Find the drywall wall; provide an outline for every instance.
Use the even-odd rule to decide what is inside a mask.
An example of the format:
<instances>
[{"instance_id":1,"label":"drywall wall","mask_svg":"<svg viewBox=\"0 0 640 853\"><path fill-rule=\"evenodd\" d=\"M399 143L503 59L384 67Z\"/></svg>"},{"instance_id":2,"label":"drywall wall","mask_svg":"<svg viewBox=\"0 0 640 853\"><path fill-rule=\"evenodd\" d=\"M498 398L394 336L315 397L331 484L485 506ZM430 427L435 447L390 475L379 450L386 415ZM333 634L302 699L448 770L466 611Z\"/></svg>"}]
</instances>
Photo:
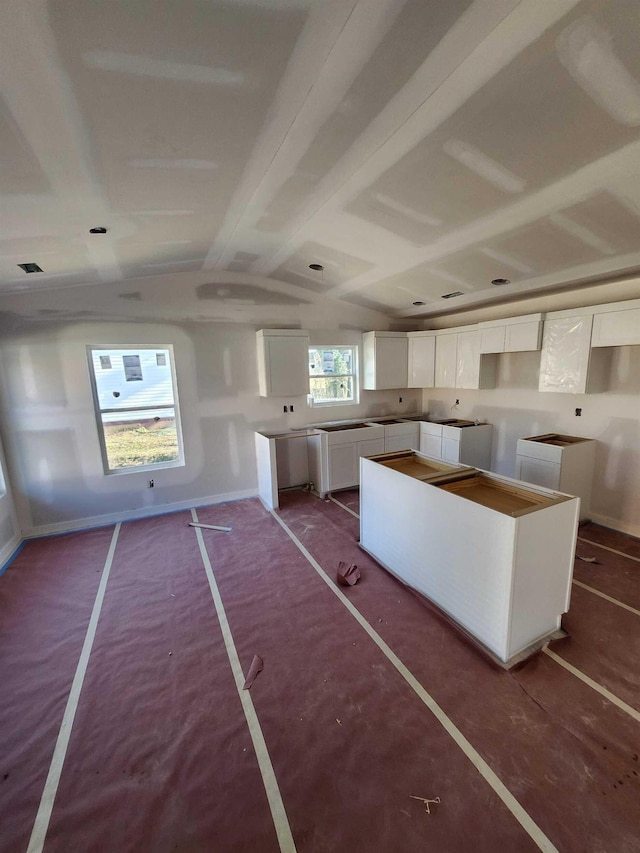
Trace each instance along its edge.
<instances>
[{"instance_id":1,"label":"drywall wall","mask_svg":"<svg viewBox=\"0 0 640 853\"><path fill-rule=\"evenodd\" d=\"M132 301L113 299L100 310L99 303L105 300L105 290L95 291L91 317L85 320L81 307L90 295L82 288L5 299L0 319L3 390L1 418L19 520L25 534L57 531L100 522L256 494L257 480L253 431L257 429L280 430L310 422L417 411L421 401L420 390L402 391L403 403L398 404L399 392L362 392L358 406L308 409L306 397L285 400L258 397L255 331L263 326L296 326L310 329L312 344L361 344L361 331L372 327L387 328L390 321L373 311L313 297L303 301L278 302L278 291L264 291L264 301L249 300L245 305L215 297L202 308L233 312L236 323L200 315L198 321L181 317L173 323L161 288L154 302L145 291ZM152 472L103 474L86 354L87 344L110 346L144 344L174 346L186 465ZM294 413L283 415L283 403L294 406ZM151 476L155 487L147 487Z\"/></svg>"},{"instance_id":2,"label":"drywall wall","mask_svg":"<svg viewBox=\"0 0 640 853\"><path fill-rule=\"evenodd\" d=\"M452 415L491 422L494 426L491 471L514 477L517 438L555 431L596 439L598 443L592 497L592 519L640 537L640 346L613 347L608 389L605 393L585 395L542 393L538 391L539 352L510 353L499 355L496 389L476 391L447 389L424 389L422 407L432 415L443 417ZM583 409L580 418L575 415L576 407ZM455 408L455 399L460 399L460 405Z\"/></svg>"}]
</instances>

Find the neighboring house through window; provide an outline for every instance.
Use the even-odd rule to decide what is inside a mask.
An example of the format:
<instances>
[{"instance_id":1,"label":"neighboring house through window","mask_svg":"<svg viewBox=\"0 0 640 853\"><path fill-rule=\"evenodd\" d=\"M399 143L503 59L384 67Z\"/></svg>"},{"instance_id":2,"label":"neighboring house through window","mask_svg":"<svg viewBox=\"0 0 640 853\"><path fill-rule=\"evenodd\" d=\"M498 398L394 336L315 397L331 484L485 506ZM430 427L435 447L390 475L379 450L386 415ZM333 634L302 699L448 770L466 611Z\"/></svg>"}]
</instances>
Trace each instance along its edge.
<instances>
[{"instance_id":1,"label":"neighboring house through window","mask_svg":"<svg viewBox=\"0 0 640 853\"><path fill-rule=\"evenodd\" d=\"M105 472L110 473L179 465L184 463L172 348L168 346L158 347L137 346L114 348L88 346L88 351L96 414Z\"/></svg>"},{"instance_id":2,"label":"neighboring house through window","mask_svg":"<svg viewBox=\"0 0 640 853\"><path fill-rule=\"evenodd\" d=\"M314 406L322 406L354 404L358 402L357 361L357 346L317 346L309 348L309 376L310 394Z\"/></svg>"}]
</instances>

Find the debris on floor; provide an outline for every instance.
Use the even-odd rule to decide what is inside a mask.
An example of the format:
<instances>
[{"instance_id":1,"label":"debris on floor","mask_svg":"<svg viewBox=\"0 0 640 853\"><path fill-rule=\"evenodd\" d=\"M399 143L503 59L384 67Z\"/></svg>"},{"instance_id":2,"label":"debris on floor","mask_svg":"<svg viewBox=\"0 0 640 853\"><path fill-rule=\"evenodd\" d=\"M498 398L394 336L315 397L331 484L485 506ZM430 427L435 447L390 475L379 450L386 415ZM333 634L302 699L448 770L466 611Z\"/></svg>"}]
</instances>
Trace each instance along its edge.
<instances>
[{"instance_id":1,"label":"debris on floor","mask_svg":"<svg viewBox=\"0 0 640 853\"><path fill-rule=\"evenodd\" d=\"M576 555L576 559L589 563L596 564L600 565L601 563L594 557L586 557L578 555Z\"/></svg>"},{"instance_id":2,"label":"debris on floor","mask_svg":"<svg viewBox=\"0 0 640 853\"><path fill-rule=\"evenodd\" d=\"M418 796L410 795L411 798L419 800L425 804L425 809L427 814L431 814L430 804L440 804L440 797L432 798L434 799L420 797Z\"/></svg>"},{"instance_id":3,"label":"debris on floor","mask_svg":"<svg viewBox=\"0 0 640 853\"><path fill-rule=\"evenodd\" d=\"M336 578L339 585L344 586L352 586L361 578L361 573L356 564L349 564L349 565L342 561L340 561L338 565Z\"/></svg>"},{"instance_id":4,"label":"debris on floor","mask_svg":"<svg viewBox=\"0 0 640 853\"><path fill-rule=\"evenodd\" d=\"M188 525L192 527L196 527L227 532L231 532L233 528L222 526L212 525L203 523L189 522Z\"/></svg>"},{"instance_id":5,"label":"debris on floor","mask_svg":"<svg viewBox=\"0 0 640 853\"><path fill-rule=\"evenodd\" d=\"M263 669L263 659L256 655L254 655L248 672L243 687L244 690L250 689L257 676Z\"/></svg>"}]
</instances>

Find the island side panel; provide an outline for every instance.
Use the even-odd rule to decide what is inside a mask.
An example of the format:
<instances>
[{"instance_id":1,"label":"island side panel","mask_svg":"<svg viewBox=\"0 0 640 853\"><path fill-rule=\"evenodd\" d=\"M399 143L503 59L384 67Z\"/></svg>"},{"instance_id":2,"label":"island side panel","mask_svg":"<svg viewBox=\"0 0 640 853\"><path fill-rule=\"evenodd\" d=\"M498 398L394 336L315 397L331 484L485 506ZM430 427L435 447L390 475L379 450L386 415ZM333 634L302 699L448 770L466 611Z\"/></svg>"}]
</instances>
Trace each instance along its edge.
<instances>
[{"instance_id":1,"label":"island side panel","mask_svg":"<svg viewBox=\"0 0 640 853\"><path fill-rule=\"evenodd\" d=\"M384 566L406 583L429 598L502 660L506 660L514 549L515 519L400 473L364 458L361 463L361 545Z\"/></svg>"},{"instance_id":2,"label":"island side panel","mask_svg":"<svg viewBox=\"0 0 640 853\"><path fill-rule=\"evenodd\" d=\"M517 519L517 530L513 595L511 607L511 621L508 652L510 657L515 655L536 641L560 627L562 614L569 610L576 540L580 510L580 499L574 497L568 500L522 516Z\"/></svg>"}]
</instances>

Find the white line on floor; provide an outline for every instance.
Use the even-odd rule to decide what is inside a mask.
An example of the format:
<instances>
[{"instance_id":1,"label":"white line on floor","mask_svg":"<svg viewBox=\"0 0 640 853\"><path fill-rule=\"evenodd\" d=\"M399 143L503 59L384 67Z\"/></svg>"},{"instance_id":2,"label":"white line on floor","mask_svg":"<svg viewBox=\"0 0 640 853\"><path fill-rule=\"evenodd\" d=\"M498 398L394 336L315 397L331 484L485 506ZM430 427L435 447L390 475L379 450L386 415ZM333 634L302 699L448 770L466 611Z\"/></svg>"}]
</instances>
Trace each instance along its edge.
<instances>
[{"instance_id":1,"label":"white line on floor","mask_svg":"<svg viewBox=\"0 0 640 853\"><path fill-rule=\"evenodd\" d=\"M428 708L466 756L503 802L539 848L546 853L557 853L557 849L506 787L496 774L415 677L376 631L338 587L332 581L315 559L282 519L272 509L271 514L285 531L328 587L338 598Z\"/></svg>"},{"instance_id":2,"label":"white line on floor","mask_svg":"<svg viewBox=\"0 0 640 853\"><path fill-rule=\"evenodd\" d=\"M623 552L602 544L584 538L578 535L577 540L592 545L627 558L632 560L636 562L640 562L640 558L627 554Z\"/></svg>"},{"instance_id":3,"label":"white line on floor","mask_svg":"<svg viewBox=\"0 0 640 853\"><path fill-rule=\"evenodd\" d=\"M43 848L62 771L83 684L95 636L120 529L122 523L118 522L115 526L87 630L58 735L51 762L29 843L27 853L41 853Z\"/></svg>"},{"instance_id":4,"label":"white line on floor","mask_svg":"<svg viewBox=\"0 0 640 853\"><path fill-rule=\"evenodd\" d=\"M640 712L629 705L561 657L547 647L542 649L542 651L564 668L619 708L628 714L637 721L640 722Z\"/></svg>"},{"instance_id":5,"label":"white line on floor","mask_svg":"<svg viewBox=\"0 0 640 853\"><path fill-rule=\"evenodd\" d=\"M335 498L331 495L329 495L330 500L336 504L356 518L359 519L359 514Z\"/></svg>"},{"instance_id":6,"label":"white line on floor","mask_svg":"<svg viewBox=\"0 0 640 853\"><path fill-rule=\"evenodd\" d=\"M600 591L577 580L573 579L574 584L624 609L629 611L634 614L640 616L640 611Z\"/></svg>"},{"instance_id":7,"label":"white line on floor","mask_svg":"<svg viewBox=\"0 0 640 853\"><path fill-rule=\"evenodd\" d=\"M222 633L226 650L261 772L281 851L288 853L295 853L296 849L288 819L264 737L249 691L243 689L245 680L222 600L200 528L194 528ZM193 508L191 512L193 521L198 522L197 512Z\"/></svg>"}]
</instances>

